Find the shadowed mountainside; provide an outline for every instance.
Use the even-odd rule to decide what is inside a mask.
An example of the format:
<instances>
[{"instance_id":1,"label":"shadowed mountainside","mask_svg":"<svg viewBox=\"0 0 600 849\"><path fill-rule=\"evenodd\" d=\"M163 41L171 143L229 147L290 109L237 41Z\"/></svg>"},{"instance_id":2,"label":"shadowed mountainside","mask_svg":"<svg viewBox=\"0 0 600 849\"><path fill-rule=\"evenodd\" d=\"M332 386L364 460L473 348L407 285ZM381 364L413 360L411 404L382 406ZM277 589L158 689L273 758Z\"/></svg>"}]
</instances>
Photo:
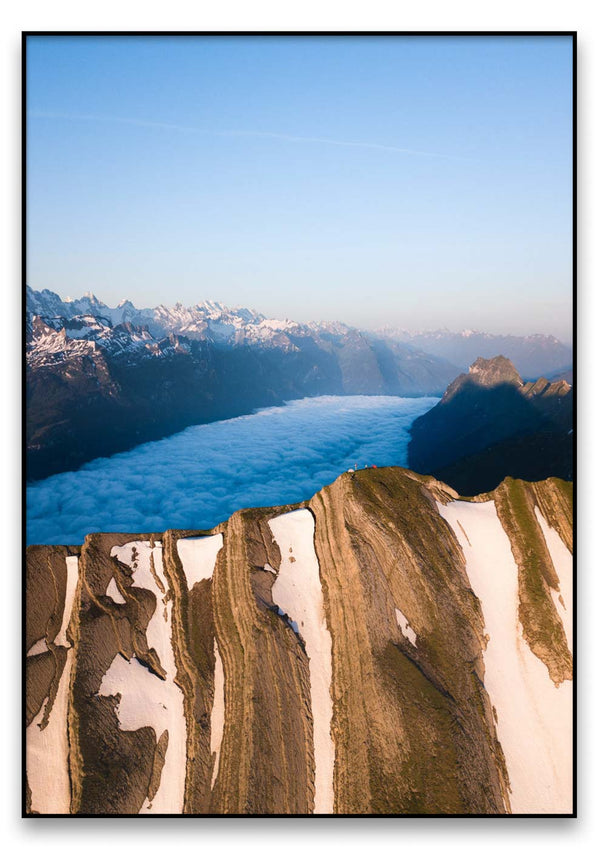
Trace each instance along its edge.
<instances>
[{"instance_id":1,"label":"shadowed mountainside","mask_svg":"<svg viewBox=\"0 0 600 849\"><path fill-rule=\"evenodd\" d=\"M420 473L433 474L465 494L472 495L495 488L506 476L538 481L551 476L572 480L572 446L573 390L563 379L552 383L543 377L532 383L523 381L511 362L502 356L490 360L478 359L465 374L461 375L450 385L439 403L413 423L408 453L408 465Z\"/></svg>"},{"instance_id":2,"label":"shadowed mountainside","mask_svg":"<svg viewBox=\"0 0 600 849\"><path fill-rule=\"evenodd\" d=\"M346 473L302 505L240 511L211 531L167 531L161 534L92 534L80 549L34 545L27 551L27 811L33 813L247 813L429 814L564 813L571 812L571 617L572 485L555 479L534 484L508 480L491 493L464 500L446 485L401 468L385 468Z\"/></svg>"}]
</instances>

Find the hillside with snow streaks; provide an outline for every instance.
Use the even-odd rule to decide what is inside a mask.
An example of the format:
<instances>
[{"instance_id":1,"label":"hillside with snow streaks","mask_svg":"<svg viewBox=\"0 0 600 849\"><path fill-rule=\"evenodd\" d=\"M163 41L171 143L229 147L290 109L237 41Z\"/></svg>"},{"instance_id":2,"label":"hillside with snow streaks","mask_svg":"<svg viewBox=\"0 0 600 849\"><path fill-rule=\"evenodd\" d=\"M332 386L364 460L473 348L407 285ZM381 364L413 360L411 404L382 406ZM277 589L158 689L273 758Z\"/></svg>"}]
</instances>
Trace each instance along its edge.
<instances>
[{"instance_id":1,"label":"hillside with snow streaks","mask_svg":"<svg viewBox=\"0 0 600 849\"><path fill-rule=\"evenodd\" d=\"M313 546L314 520L309 510L299 510L284 514L270 521L269 525L281 553L281 562L277 578L272 587L273 601L295 622L299 635L304 639L309 662L311 690L311 706L313 717L315 762L315 813L333 813L333 784L334 748L331 733L332 706L330 690L331 686L331 636L327 627L323 606L319 567Z\"/></svg>"},{"instance_id":2,"label":"hillside with snow streaks","mask_svg":"<svg viewBox=\"0 0 600 849\"><path fill-rule=\"evenodd\" d=\"M569 813L572 809L571 771L572 765L572 681L564 681L557 685L551 680L546 667L530 650L521 629L517 627L519 602L518 568L511 551L510 540L498 517L495 505L493 500L482 503L453 502L439 506L440 512L453 529L461 545L471 586L481 601L488 641L484 654L485 672L484 682L494 709L498 736L506 761L511 783L510 797L512 813ZM571 575L567 574L561 584L561 593L571 594Z\"/></svg>"},{"instance_id":3,"label":"hillside with snow streaks","mask_svg":"<svg viewBox=\"0 0 600 849\"><path fill-rule=\"evenodd\" d=\"M532 484L507 478L495 491L464 499L445 484L399 467L347 471L309 500L294 505L240 510L208 532L193 529L151 534L91 534L82 547L32 546L27 550L27 812L87 814L203 813L208 814L568 814L572 812L572 485L554 478Z\"/></svg>"},{"instance_id":4,"label":"hillside with snow streaks","mask_svg":"<svg viewBox=\"0 0 600 849\"><path fill-rule=\"evenodd\" d=\"M162 547L160 543L151 544L143 540L137 540L111 549L111 557L131 569L133 580L132 587L140 587L151 593L155 599L154 612L145 629L149 650L155 653L159 667L158 674L139 663L137 658L126 660L118 653L102 680L98 696L121 696L116 711L120 730L134 731L145 726L153 727L158 742L148 794L139 813L168 813L182 808L186 768L186 734L182 692L175 682L177 671L173 652L172 617L172 603L168 594L168 584L162 566Z\"/></svg>"},{"instance_id":5,"label":"hillside with snow streaks","mask_svg":"<svg viewBox=\"0 0 600 849\"><path fill-rule=\"evenodd\" d=\"M53 607L45 610L50 616L43 630L29 618L28 624L37 625L36 636L45 632L32 646L29 627L26 635L27 651L27 709L29 722L26 736L27 770L32 779L29 785L30 805L41 813L69 813L71 795L69 769L69 745L67 729L67 720L70 678L73 660L72 644L68 635L78 578L78 556L68 555L65 548L64 553L60 550L45 558L44 565L33 551L28 559L28 589L38 588L48 601L41 582L53 581L55 592L51 592ZM31 714L39 705L39 710L33 718ZM61 622L58 632L55 625Z\"/></svg>"}]
</instances>

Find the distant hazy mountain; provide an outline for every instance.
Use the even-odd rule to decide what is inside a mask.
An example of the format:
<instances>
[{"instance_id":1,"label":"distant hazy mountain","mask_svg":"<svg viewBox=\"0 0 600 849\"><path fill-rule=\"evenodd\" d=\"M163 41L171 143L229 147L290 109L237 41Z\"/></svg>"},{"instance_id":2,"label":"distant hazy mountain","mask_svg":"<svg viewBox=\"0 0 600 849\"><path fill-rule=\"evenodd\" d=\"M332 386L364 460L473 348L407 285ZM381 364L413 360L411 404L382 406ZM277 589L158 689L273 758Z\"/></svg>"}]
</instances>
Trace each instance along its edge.
<instances>
[{"instance_id":1,"label":"distant hazy mountain","mask_svg":"<svg viewBox=\"0 0 600 849\"><path fill-rule=\"evenodd\" d=\"M27 443L29 480L77 467L85 461L176 432L187 426L242 414L291 399L324 394L387 394L412 396L440 394L458 370L452 364L400 342L375 338L340 323L300 324L294 321L269 319L252 310L207 301L188 308L181 305L138 310L128 300L111 309L90 293L77 300L65 301L47 289L38 293L27 287Z\"/></svg>"},{"instance_id":2,"label":"distant hazy mountain","mask_svg":"<svg viewBox=\"0 0 600 849\"><path fill-rule=\"evenodd\" d=\"M573 472L572 453L573 388L564 380L553 382L541 377L535 382L524 382L513 364L505 357L496 357L490 360L479 359L450 385L439 403L413 423L408 453L409 466L419 472L433 474L465 494L474 494L493 489L507 476L529 480L540 480L552 476L570 480Z\"/></svg>"},{"instance_id":3,"label":"distant hazy mountain","mask_svg":"<svg viewBox=\"0 0 600 849\"><path fill-rule=\"evenodd\" d=\"M553 336L538 334L522 337L510 335L495 335L471 330L467 330L457 333L446 330L415 332L385 328L379 335L413 345L426 352L445 359L451 362L461 369L466 369L478 357L490 358L500 355L507 357L512 361L519 372L527 378L550 377L561 371L566 371L572 364L572 349L566 346Z\"/></svg>"}]
</instances>

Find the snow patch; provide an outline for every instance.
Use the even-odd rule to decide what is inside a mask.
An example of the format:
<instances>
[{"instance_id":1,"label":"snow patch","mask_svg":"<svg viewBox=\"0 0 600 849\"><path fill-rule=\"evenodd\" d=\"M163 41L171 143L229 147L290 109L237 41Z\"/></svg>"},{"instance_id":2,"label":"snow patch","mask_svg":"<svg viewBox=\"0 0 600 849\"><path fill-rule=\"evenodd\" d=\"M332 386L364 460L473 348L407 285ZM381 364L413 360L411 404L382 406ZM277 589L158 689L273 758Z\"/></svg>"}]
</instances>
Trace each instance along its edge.
<instances>
[{"instance_id":1,"label":"snow patch","mask_svg":"<svg viewBox=\"0 0 600 849\"><path fill-rule=\"evenodd\" d=\"M110 581L106 589L105 595L109 597L118 604L125 604L126 602L125 598L122 595L119 590L114 577Z\"/></svg>"},{"instance_id":2,"label":"snow patch","mask_svg":"<svg viewBox=\"0 0 600 849\"><path fill-rule=\"evenodd\" d=\"M73 651L69 650L67 656L47 726L42 730L40 726L48 700L45 699L41 709L26 730L26 751L27 777L31 792L31 808L41 814L70 814L71 792L68 761L69 757L69 749L67 733L67 717L69 694L69 684L73 659Z\"/></svg>"},{"instance_id":3,"label":"snow patch","mask_svg":"<svg viewBox=\"0 0 600 849\"><path fill-rule=\"evenodd\" d=\"M55 640L55 644L70 648L71 644L67 640L67 629L70 621L78 578L78 556L66 556L67 575L63 616L61 627Z\"/></svg>"},{"instance_id":4,"label":"snow patch","mask_svg":"<svg viewBox=\"0 0 600 849\"><path fill-rule=\"evenodd\" d=\"M224 725L225 699L225 683L223 666L216 639L214 639L214 654L215 658L214 681L214 698L211 713L211 752L215 757L211 781L211 790L217 778L220 758L220 750L223 737Z\"/></svg>"},{"instance_id":5,"label":"snow patch","mask_svg":"<svg viewBox=\"0 0 600 849\"><path fill-rule=\"evenodd\" d=\"M510 779L512 812L532 814L553 813L570 813L572 809L572 682L566 681L556 688L544 663L533 654L523 636L518 614L518 568L513 557L509 540L500 521L493 500L481 503L455 502L437 506L441 516L449 523L460 545L459 520L472 546L461 546L466 560L466 570L473 590L480 600L489 641L483 655L485 664L484 684L497 713L497 734L503 750Z\"/></svg>"},{"instance_id":6,"label":"snow patch","mask_svg":"<svg viewBox=\"0 0 600 849\"><path fill-rule=\"evenodd\" d=\"M267 563L263 566L263 570L269 572L276 575L278 574L276 570L268 563Z\"/></svg>"},{"instance_id":7,"label":"snow patch","mask_svg":"<svg viewBox=\"0 0 600 849\"><path fill-rule=\"evenodd\" d=\"M413 629L409 625L408 621L402 612L397 608L395 608L396 618L398 624L404 636L408 638L411 643L416 647L416 642L417 636Z\"/></svg>"},{"instance_id":8,"label":"snow patch","mask_svg":"<svg viewBox=\"0 0 600 849\"><path fill-rule=\"evenodd\" d=\"M333 777L335 753L331 730L333 707L330 689L332 673L332 643L325 617L319 567L314 547L314 518L306 508L279 515L268 523L282 556L279 574L272 587L272 600L299 626L309 660L312 711L314 728L315 776L315 790L314 813L332 813L334 800Z\"/></svg>"},{"instance_id":9,"label":"snow patch","mask_svg":"<svg viewBox=\"0 0 600 849\"><path fill-rule=\"evenodd\" d=\"M159 787L152 801L144 800L140 814L182 813L184 796L186 768L186 726L184 712L183 692L175 682L177 671L172 644L172 601L169 597L169 587L162 563L162 546L157 544L153 547L149 541L140 540L111 548L111 554L132 569L133 586L149 589L156 597L157 605L146 631L148 647L156 650L161 664L166 673L166 680L162 680L139 663L136 657L127 662L120 654L116 656L103 678L98 694L104 696L121 694L121 698L116 710L120 729L130 731L149 726L154 729L157 741L166 729L169 736L167 749Z\"/></svg>"},{"instance_id":10,"label":"snow patch","mask_svg":"<svg viewBox=\"0 0 600 849\"><path fill-rule=\"evenodd\" d=\"M201 580L212 578L217 556L223 545L223 534L217 534L208 536L184 538L177 541L177 551L183 567L187 583L190 590Z\"/></svg>"},{"instance_id":11,"label":"snow patch","mask_svg":"<svg viewBox=\"0 0 600 849\"><path fill-rule=\"evenodd\" d=\"M554 566L559 579L559 591L550 590L558 613L562 622L569 649L573 653L573 586L572 575L573 571L572 556L556 530L549 526L541 512L536 505L535 514L543 534Z\"/></svg>"},{"instance_id":12,"label":"snow patch","mask_svg":"<svg viewBox=\"0 0 600 849\"><path fill-rule=\"evenodd\" d=\"M27 653L27 657L31 657L39 654L44 653L49 650L45 638L41 638L31 647Z\"/></svg>"}]
</instances>

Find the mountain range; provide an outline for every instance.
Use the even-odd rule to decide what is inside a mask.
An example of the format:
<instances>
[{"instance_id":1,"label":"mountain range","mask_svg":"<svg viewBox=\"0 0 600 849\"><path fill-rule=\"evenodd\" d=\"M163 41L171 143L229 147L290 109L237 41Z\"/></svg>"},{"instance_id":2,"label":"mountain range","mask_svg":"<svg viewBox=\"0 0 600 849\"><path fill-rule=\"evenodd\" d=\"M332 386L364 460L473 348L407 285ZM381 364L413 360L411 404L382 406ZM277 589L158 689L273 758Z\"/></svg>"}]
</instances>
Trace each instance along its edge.
<instances>
[{"instance_id":1,"label":"mountain range","mask_svg":"<svg viewBox=\"0 0 600 849\"><path fill-rule=\"evenodd\" d=\"M555 378L570 368L573 358L572 348L559 341L555 336L540 334L524 336L490 334L473 330L464 330L460 332L445 330L411 332L392 328L383 328L378 335L412 345L430 354L447 360L462 370L468 368L477 357L490 358L501 355L511 360L518 371L528 379L536 379L541 376Z\"/></svg>"},{"instance_id":2,"label":"mountain range","mask_svg":"<svg viewBox=\"0 0 600 849\"><path fill-rule=\"evenodd\" d=\"M303 325L287 320L272 320L250 310L206 302L187 309L180 305L138 311L127 301L112 310L90 294L77 301L64 301L49 291L38 292L28 289L26 318L27 368L27 472L29 480L80 467L83 462L177 432L190 425L228 418L293 399L324 394L389 394L409 396L439 394L458 371L450 364L400 343L381 341L339 323Z\"/></svg>"},{"instance_id":3,"label":"mountain range","mask_svg":"<svg viewBox=\"0 0 600 849\"><path fill-rule=\"evenodd\" d=\"M29 814L386 814L413 815L568 814L572 812L572 485L554 478L532 484L508 478L493 491L466 499L442 482L398 467L349 472L302 504L241 511L211 530L172 530L154 534L91 534L80 547L32 546L26 551L26 691L27 739L25 812Z\"/></svg>"},{"instance_id":4,"label":"mountain range","mask_svg":"<svg viewBox=\"0 0 600 849\"><path fill-rule=\"evenodd\" d=\"M302 397L329 394L386 394L408 396L441 394L460 370L455 364L403 341L359 330L337 322L302 324L286 319L269 319L254 310L207 301L188 308L179 304L139 310L126 299L112 309L89 293L76 300L64 300L49 290L36 291L26 287L27 436L27 479L35 480L57 472L75 469L88 460L128 449L143 442L167 436L191 425L227 418ZM541 337L536 349L542 360L547 337ZM544 365L554 367L555 359L549 358Z\"/></svg>"}]
</instances>

